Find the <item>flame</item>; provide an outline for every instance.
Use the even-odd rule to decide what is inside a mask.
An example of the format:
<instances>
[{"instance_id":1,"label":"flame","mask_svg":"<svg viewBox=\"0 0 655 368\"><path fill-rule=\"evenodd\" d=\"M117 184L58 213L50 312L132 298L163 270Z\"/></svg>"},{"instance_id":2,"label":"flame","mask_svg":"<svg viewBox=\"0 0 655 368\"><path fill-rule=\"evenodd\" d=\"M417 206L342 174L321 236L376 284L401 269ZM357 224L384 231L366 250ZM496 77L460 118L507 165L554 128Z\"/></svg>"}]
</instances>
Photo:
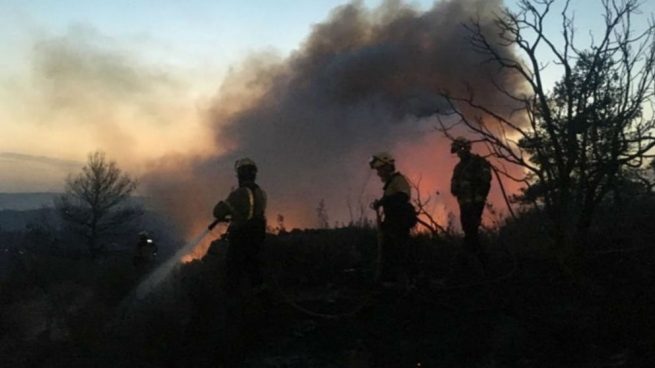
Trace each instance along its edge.
<instances>
[{"instance_id":1,"label":"flame","mask_svg":"<svg viewBox=\"0 0 655 368\"><path fill-rule=\"evenodd\" d=\"M206 236L199 244L188 253L181 258L181 263L188 263L193 261L198 260L205 256L209 247L211 242L215 240L212 236Z\"/></svg>"},{"instance_id":2,"label":"flame","mask_svg":"<svg viewBox=\"0 0 655 368\"><path fill-rule=\"evenodd\" d=\"M202 259L206 254L212 242L220 238L227 230L227 224L224 223L220 223L206 236L188 253L181 258L181 263L189 263L195 260ZM203 222L196 222L192 228L196 230L194 233L186 237L190 238L196 235L207 225ZM272 223L270 217L268 220L269 232L276 233L280 230L277 223ZM284 226L285 230L290 230L296 228L293 226L288 226L294 224L294 222L289 223L285 217L284 220Z\"/></svg>"},{"instance_id":3,"label":"flame","mask_svg":"<svg viewBox=\"0 0 655 368\"><path fill-rule=\"evenodd\" d=\"M203 258L206 254L212 242L220 237L226 230L226 226L224 223L220 223L211 231L189 252L180 259L181 263L188 263ZM186 238L192 238L207 228L208 224L206 221L197 220L193 224L187 234Z\"/></svg>"}]
</instances>

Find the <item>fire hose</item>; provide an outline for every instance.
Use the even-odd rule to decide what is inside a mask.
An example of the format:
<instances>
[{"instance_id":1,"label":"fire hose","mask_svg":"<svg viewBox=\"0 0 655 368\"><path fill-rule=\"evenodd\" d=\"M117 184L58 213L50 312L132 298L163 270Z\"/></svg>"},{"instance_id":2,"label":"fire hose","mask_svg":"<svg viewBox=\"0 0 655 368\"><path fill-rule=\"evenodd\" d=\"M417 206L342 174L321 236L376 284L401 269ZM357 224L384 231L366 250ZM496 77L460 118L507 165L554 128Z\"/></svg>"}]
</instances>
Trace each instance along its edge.
<instances>
[{"instance_id":1,"label":"fire hose","mask_svg":"<svg viewBox=\"0 0 655 368\"><path fill-rule=\"evenodd\" d=\"M311 310L301 305L284 291L280 285L278 279L273 276L272 279L275 290L280 296L284 302L295 310L303 314L313 317L328 319L337 319L354 316L366 307L373 304L374 297L376 293L374 290L370 290L362 297L362 301L348 311L337 313L325 313ZM374 280L378 280L380 276L382 259L382 237L380 229L381 229L382 217L379 209L374 207L376 214L376 223L378 228L377 237L377 248L374 273Z\"/></svg>"},{"instance_id":2,"label":"fire hose","mask_svg":"<svg viewBox=\"0 0 655 368\"><path fill-rule=\"evenodd\" d=\"M138 299L142 299L153 290L161 282L162 282L178 263L181 258L187 254L211 231L215 228L220 221L219 220L215 220L200 234L180 249L169 259L158 267L143 280L138 286L134 292L134 296Z\"/></svg>"},{"instance_id":3,"label":"fire hose","mask_svg":"<svg viewBox=\"0 0 655 368\"><path fill-rule=\"evenodd\" d=\"M350 310L339 313L325 313L312 310L301 305L284 291L280 285L277 278L273 277L273 284L277 293L281 296L283 301L297 311L308 316L326 319L337 319L354 316L366 307L374 304L375 291L371 290L362 297L362 302L358 304ZM512 277L515 273L517 269L517 261L515 255L505 247L505 252L510 256L512 265L510 270L503 274L493 278L470 283L444 286L434 281L430 282L429 290L439 293L449 292L487 286L499 283ZM380 229L382 218L380 211L376 208L376 223L378 227L378 231L377 252L375 262L375 280L379 279L381 269L382 257L382 233ZM417 289L419 299L429 304L445 306L450 309L457 310L462 310L443 302L437 302L423 292ZM405 295L412 291L410 290L405 290Z\"/></svg>"},{"instance_id":4,"label":"fire hose","mask_svg":"<svg viewBox=\"0 0 655 368\"><path fill-rule=\"evenodd\" d=\"M294 309L304 314L309 316L327 319L336 319L353 316L359 312L367 306L372 305L373 297L377 294L373 291L369 291L363 298L363 302L348 311L339 313L331 314L314 311L302 306L286 293L282 290L277 279L273 277L273 282L277 291L285 302ZM509 278L515 273L517 266L515 257L510 253L512 256L512 269L507 273L495 278L478 282L459 285L445 286L441 286L431 285L431 290L443 292L466 289L474 287L487 285L500 282ZM377 250L374 275L376 281L380 277L382 258L382 231L379 232L382 221L382 216L378 208L376 210L376 223L378 227L377 237ZM435 304L435 302L424 296L420 298L431 304ZM410 290L405 290L407 294Z\"/></svg>"}]
</instances>

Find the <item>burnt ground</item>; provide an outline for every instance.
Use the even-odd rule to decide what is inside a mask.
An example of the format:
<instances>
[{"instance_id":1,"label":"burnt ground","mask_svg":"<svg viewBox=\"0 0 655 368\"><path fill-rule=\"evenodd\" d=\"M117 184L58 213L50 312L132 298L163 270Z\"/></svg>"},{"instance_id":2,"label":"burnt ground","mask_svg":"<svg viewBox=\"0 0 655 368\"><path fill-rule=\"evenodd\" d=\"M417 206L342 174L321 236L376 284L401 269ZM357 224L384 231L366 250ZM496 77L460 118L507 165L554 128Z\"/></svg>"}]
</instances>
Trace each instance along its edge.
<instances>
[{"instance_id":1,"label":"burnt ground","mask_svg":"<svg viewBox=\"0 0 655 368\"><path fill-rule=\"evenodd\" d=\"M562 273L554 260L531 253L513 254L490 243L492 259L487 274L482 275L474 263L461 265L456 248L445 242L434 252L435 242L418 242L423 282L408 291L403 288L376 288L370 284L371 262L349 261L348 254L333 254L319 240L335 234L317 232L276 239L266 256L283 261L276 266L269 264L268 292L248 296L241 302L231 302L204 282L220 262L210 258L187 266L187 283L195 285L189 308L196 311L184 330L183 347L171 349L166 360L153 360L154 366L216 366L218 361L227 366L264 367L625 367L651 366L655 361L654 305L655 293L647 280L652 278L653 251L643 249L637 252L588 256L584 263L585 279L574 280ZM359 258L373 260L374 249L359 251ZM343 234L345 239L362 242L367 235ZM234 312L228 312L231 303L235 303Z\"/></svg>"},{"instance_id":2,"label":"burnt ground","mask_svg":"<svg viewBox=\"0 0 655 368\"><path fill-rule=\"evenodd\" d=\"M250 327L253 334L245 365L249 367L347 367L552 367L651 366L655 361L654 319L652 315L653 293L646 287L614 274L607 284L588 286L593 290L582 291L551 271L542 262L524 259L516 275L502 282L449 290L383 291L372 298L368 306L355 315L333 320L308 316L284 303L264 311L263 323L256 323ZM305 303L307 308L320 309L319 303Z\"/></svg>"},{"instance_id":3,"label":"burnt ground","mask_svg":"<svg viewBox=\"0 0 655 368\"><path fill-rule=\"evenodd\" d=\"M562 271L555 260L533 243L519 243L508 234L485 239L492 257L488 271L483 275L475 263L463 264L458 256L457 239L415 238L414 247L421 281L413 288L376 288L371 284L376 249L373 229L344 229L298 232L269 238L264 251L268 290L252 295L245 286L243 299L228 299L220 291L220 256L212 255L182 266L156 292L141 300L123 298L143 275L120 271L126 262L105 263L106 271L84 290L92 290L85 300L62 293L59 298L79 307L68 311L34 340L24 340L5 329L0 355L10 367L104 367L127 366L150 367L532 367L652 367L655 361L655 290L652 286L655 252L648 243L629 249L588 253L581 262L579 276L574 279ZM66 263L59 272L81 266L77 263ZM80 294L80 290L71 287L68 294ZM97 272L87 265L83 271Z\"/></svg>"}]
</instances>

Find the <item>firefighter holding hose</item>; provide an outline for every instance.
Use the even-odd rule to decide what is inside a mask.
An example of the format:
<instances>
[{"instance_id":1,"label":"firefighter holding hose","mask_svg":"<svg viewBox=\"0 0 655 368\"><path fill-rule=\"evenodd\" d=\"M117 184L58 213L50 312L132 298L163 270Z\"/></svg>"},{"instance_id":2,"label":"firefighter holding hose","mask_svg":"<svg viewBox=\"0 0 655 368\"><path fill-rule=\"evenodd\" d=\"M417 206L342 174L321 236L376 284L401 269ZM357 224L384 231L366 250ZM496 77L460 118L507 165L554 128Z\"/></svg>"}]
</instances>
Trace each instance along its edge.
<instances>
[{"instance_id":1,"label":"firefighter holding hose","mask_svg":"<svg viewBox=\"0 0 655 368\"><path fill-rule=\"evenodd\" d=\"M238 187L230 193L226 199L217 203L213 210L213 214L216 220L210 227L210 229L218 222L230 222L227 232L229 245L226 254L224 288L228 295L238 292L243 276L247 276L253 288L260 288L263 284L263 277L259 257L260 249L265 237L266 225L265 211L267 199L266 194L256 183L257 166L254 161L248 158L243 158L236 161L234 166L238 181Z\"/></svg>"}]
</instances>

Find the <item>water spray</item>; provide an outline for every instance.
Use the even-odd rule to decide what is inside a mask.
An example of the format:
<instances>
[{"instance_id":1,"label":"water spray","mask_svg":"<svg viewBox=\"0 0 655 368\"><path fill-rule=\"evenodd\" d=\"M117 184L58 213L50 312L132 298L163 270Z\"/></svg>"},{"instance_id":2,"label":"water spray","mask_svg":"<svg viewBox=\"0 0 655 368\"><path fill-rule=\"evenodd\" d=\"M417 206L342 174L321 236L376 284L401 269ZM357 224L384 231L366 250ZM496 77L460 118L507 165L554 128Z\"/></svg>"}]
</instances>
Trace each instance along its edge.
<instances>
[{"instance_id":1,"label":"water spray","mask_svg":"<svg viewBox=\"0 0 655 368\"><path fill-rule=\"evenodd\" d=\"M195 238L188 242L185 246L180 249L169 259L158 267L141 282L136 289L135 295L137 299L142 299L157 287L170 273L180 262L181 259L198 245L211 230L217 225L219 221L215 220L200 234Z\"/></svg>"}]
</instances>

